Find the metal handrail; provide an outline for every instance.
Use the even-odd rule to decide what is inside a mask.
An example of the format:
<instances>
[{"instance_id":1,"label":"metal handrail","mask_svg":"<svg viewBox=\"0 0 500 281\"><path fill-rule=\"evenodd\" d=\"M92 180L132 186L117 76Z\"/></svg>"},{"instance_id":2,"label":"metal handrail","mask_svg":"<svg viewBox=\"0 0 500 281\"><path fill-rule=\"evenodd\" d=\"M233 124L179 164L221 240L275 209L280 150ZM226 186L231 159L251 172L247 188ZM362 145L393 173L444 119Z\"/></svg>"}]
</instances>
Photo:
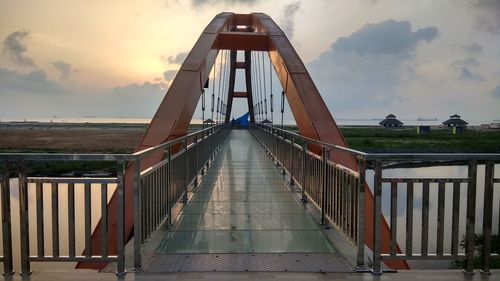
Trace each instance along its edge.
<instances>
[{"instance_id":1,"label":"metal handrail","mask_svg":"<svg viewBox=\"0 0 500 281\"><path fill-rule=\"evenodd\" d=\"M186 140L198 136L206 134L213 131L213 130L222 128L226 126L225 124L218 124L171 140L162 143L158 145L129 154L119 153L105 154L107 153L0 153L0 160L15 161L27 160L28 161L131 161L143 158L157 151L176 145L180 144Z\"/></svg>"},{"instance_id":2,"label":"metal handrail","mask_svg":"<svg viewBox=\"0 0 500 281\"><path fill-rule=\"evenodd\" d=\"M369 154L368 153L333 144L328 143L326 142L311 138L303 136L299 134L282 129L269 125L256 123L251 125L252 126L270 129L271 130L278 131L289 136L291 136L314 145L316 145L330 149L334 150L338 150L342 152L346 152L359 157L364 157Z\"/></svg>"},{"instance_id":3,"label":"metal handrail","mask_svg":"<svg viewBox=\"0 0 500 281\"><path fill-rule=\"evenodd\" d=\"M332 144L322 141L303 136L297 133L292 132L269 125L256 123L251 125L251 126L263 128L280 132L288 136L292 136L303 141L305 141L309 144L317 145L323 148L323 147L347 153L365 160L403 160L401 161L416 160L461 160L466 161L471 160L494 161L500 161L500 153L377 153L365 152L342 146Z\"/></svg>"},{"instance_id":4,"label":"metal handrail","mask_svg":"<svg viewBox=\"0 0 500 281\"><path fill-rule=\"evenodd\" d=\"M382 261L413 260L464 260L464 271L470 273L474 271L475 243L476 194L478 173L478 163L484 163L486 168L484 174L484 207L478 211L483 212L482 232L484 237L482 257L482 272L489 273L491 259L499 257L491 249L491 239L494 184L500 182L494 175L494 164L500 162L500 153L366 153L314 140L282 129L261 124L253 124L251 131L272 157L278 165L283 167L283 174L289 173L291 184L298 183L302 191L303 200L311 199L321 212L321 225L327 219L350 237L357 246L357 265L359 269L365 268L364 251L364 232L373 234L372 264L371 269L374 274L382 274ZM399 178L383 176L384 162L392 164L404 161L408 162L457 161L468 163L468 177L405 177ZM422 185L423 195L422 233L414 233L422 236L421 253L414 253L413 245L413 217L414 185ZM396 239L397 231L398 190L406 190L407 207L412 211L406 211L406 248L400 250ZM438 215L436 254L429 252L429 203L430 199L438 201ZM453 207L451 252L447 254L442 246L448 242L444 238L444 202L453 202ZM325 157L331 149L351 154L357 161L357 173ZM390 185L390 212L387 224L382 213L382 184ZM368 164L374 170L373 197L365 197L365 175ZM460 203L460 189L462 183L467 185L466 217L460 216L458 212ZM458 251L459 244L458 229L459 223L466 223L465 241L467 246L464 254ZM373 210L366 210L373 221L371 229L365 229L365 198L371 198ZM321 156L307 149L311 143L320 147ZM430 198L430 190L436 188L438 192L437 198ZM389 247L382 249L382 238L389 239ZM444 191L448 188L453 188L453 199ZM297 181L294 169L298 167L301 171ZM389 232L382 237L382 228ZM298 141L304 142L302 146L296 145ZM346 220L358 225L353 227Z\"/></svg>"},{"instance_id":5,"label":"metal handrail","mask_svg":"<svg viewBox=\"0 0 500 281\"><path fill-rule=\"evenodd\" d=\"M204 129L176 138L172 140L167 141L155 146L138 151L130 155L138 158L135 159L141 159L159 150L163 150L167 148L172 146L181 144L185 141L201 135L204 136L208 133L215 131L213 130L218 130L227 126L228 125L222 124L217 124L219 125L214 125Z\"/></svg>"},{"instance_id":6,"label":"metal handrail","mask_svg":"<svg viewBox=\"0 0 500 281\"><path fill-rule=\"evenodd\" d=\"M124 249L125 241L125 195L124 176L126 167L129 167L134 179L133 183L135 232L136 237L134 247L134 270L140 269L141 249L142 244L166 217L171 221L171 211L164 206L171 206L181 198L187 199L187 187L191 181L196 185L198 175L209 163L227 135L226 125L219 124L163 143L131 154L70 153L0 153L0 178L3 241L4 249L0 259L4 266L4 274L13 273L12 258L12 239L10 215L11 209L9 180L12 176L15 168L15 177L19 177L19 215L21 230L20 245L21 275L31 274L30 262L36 261L53 262L117 262L117 275L125 275ZM26 167L28 163L39 161L55 162L60 161L70 161L74 162L97 161L116 162L116 176L108 177L45 177L27 177ZM77 185L83 185L85 194L84 210L85 216L85 253L79 256L75 251L75 189ZM91 189L101 193L100 207L102 214L101 221L102 251L98 254L92 252ZM109 223L116 224L108 219L108 188L110 184L116 185L117 204L116 233L108 234ZM63 211L68 213L68 254L61 255L59 249L59 216ZM44 232L44 209L52 209L52 253L45 253ZM36 196L36 206L30 207L36 209L36 226L37 242L35 247L30 248L29 238L31 221L28 212L29 196ZM141 160L159 151L165 156L165 160L147 167L140 167ZM68 191L68 210L59 209L59 192L62 184ZM117 235L116 253L110 254L111 248L108 242L109 235ZM43 193L50 194L52 204L44 207ZM157 198L160 192L167 194L167 200ZM149 208L145 213L141 216L141 208ZM137 199L151 200L146 203ZM6 164L15 162L15 166ZM31 255L34 249L37 255ZM168 169L169 176L165 176ZM148 205L150 201L152 208Z\"/></svg>"}]
</instances>

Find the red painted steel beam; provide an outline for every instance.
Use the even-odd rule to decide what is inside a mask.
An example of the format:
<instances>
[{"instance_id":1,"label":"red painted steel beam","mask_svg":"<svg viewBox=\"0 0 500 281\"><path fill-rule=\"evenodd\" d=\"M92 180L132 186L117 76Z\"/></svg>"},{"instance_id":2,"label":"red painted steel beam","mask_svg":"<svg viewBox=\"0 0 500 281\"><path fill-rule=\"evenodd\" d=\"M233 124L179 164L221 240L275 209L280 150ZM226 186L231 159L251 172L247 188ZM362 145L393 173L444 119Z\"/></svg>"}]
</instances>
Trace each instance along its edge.
<instances>
[{"instance_id":1,"label":"red painted steel beam","mask_svg":"<svg viewBox=\"0 0 500 281\"><path fill-rule=\"evenodd\" d=\"M217 37L212 48L217 49L236 50L253 51L268 51L269 47L268 35L263 33L241 32L235 32L232 31L228 32L221 32Z\"/></svg>"},{"instance_id":2,"label":"red painted steel beam","mask_svg":"<svg viewBox=\"0 0 500 281\"><path fill-rule=\"evenodd\" d=\"M248 96L247 92L234 92L233 95L234 98L247 98Z\"/></svg>"},{"instance_id":3,"label":"red painted steel beam","mask_svg":"<svg viewBox=\"0 0 500 281\"><path fill-rule=\"evenodd\" d=\"M282 86L301 135L332 144L347 147L347 143L309 74L305 66L284 33L270 17L262 13L254 13L252 21L256 32L269 34L269 54L273 65ZM365 191L366 196L365 215L366 228L365 243L373 249L373 235L371 231L373 224L373 196L367 185ZM332 151L329 156L332 160L354 170L358 170L357 163L353 156L349 154ZM390 231L386 221L382 217L382 252L389 252ZM407 261L384 261L389 267L396 269L408 269Z\"/></svg>"},{"instance_id":4,"label":"red painted steel beam","mask_svg":"<svg viewBox=\"0 0 500 281\"><path fill-rule=\"evenodd\" d=\"M307 71L303 63L282 31L270 17L261 13L246 15L227 13L221 13L214 18L204 30L186 59L154 116L136 151L160 144L168 140L185 135L201 94L202 88L214 63L219 49L244 50L248 70L250 63L250 51L268 51L274 68L283 87L301 135L342 146L347 146L346 142ZM127 240L133 236L133 175L131 167L127 167L125 179L125 233ZM116 252L116 224L112 223L116 221L116 199L114 195L109 204L109 220L108 235L111 255ZM370 190L366 187L367 202L366 207L366 242L369 247L373 246L371 227L373 220L371 213L373 202ZM331 152L330 158L347 167L357 170L356 160L350 155ZM101 223L99 223L93 234L92 244L93 254L99 254L102 239L101 234ZM144 159L141 163L142 170L160 161L163 155L159 153ZM389 232L387 224L383 218L382 241L382 251L388 251ZM405 261L385 261L387 265L393 268L407 268ZM76 267L83 268L102 268L107 264L81 263ZM256 32L230 32L230 30L241 30L240 26ZM247 88L249 107L251 111L252 93ZM251 86L250 71L246 71L246 83Z\"/></svg>"},{"instance_id":5,"label":"red painted steel beam","mask_svg":"<svg viewBox=\"0 0 500 281\"><path fill-rule=\"evenodd\" d=\"M149 126L136 149L138 151L157 145L169 140L185 135L200 97L202 88L216 59L218 52L213 46L218 34L229 30L232 25L233 13L220 13L208 25L200 36L181 67L154 116ZM133 189L133 168L128 166L125 176L125 237L128 241L133 235L134 218ZM109 203L109 223L108 229L109 247L109 254L116 254L116 235L117 199L114 194ZM100 253L102 237L101 222L99 222L92 236L92 252L96 255ZM158 153L144 159L141 163L141 171L161 161L164 153ZM77 268L103 269L108 263L98 263L82 262L77 264Z\"/></svg>"}]
</instances>

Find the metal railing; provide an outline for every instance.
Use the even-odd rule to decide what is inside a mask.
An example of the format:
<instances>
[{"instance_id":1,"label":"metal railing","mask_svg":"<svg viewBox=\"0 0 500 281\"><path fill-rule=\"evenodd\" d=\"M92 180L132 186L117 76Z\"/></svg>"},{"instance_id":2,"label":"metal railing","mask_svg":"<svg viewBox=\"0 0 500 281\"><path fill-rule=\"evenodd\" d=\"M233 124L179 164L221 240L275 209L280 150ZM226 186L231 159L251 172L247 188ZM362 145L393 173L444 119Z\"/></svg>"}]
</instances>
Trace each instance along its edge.
<instances>
[{"instance_id":1,"label":"metal railing","mask_svg":"<svg viewBox=\"0 0 500 281\"><path fill-rule=\"evenodd\" d=\"M188 185L198 186L198 174L205 174L205 169L209 164L215 153L219 150L220 146L229 133L229 129L224 125L219 125L190 134L184 137L173 140L160 145L134 154L135 158L133 162L134 170L134 194L135 222L134 229L134 271L142 271L141 248L153 232L166 223L169 227L172 223L172 209L179 200L186 202L188 198ZM158 153L163 156L163 160L154 165L143 170L141 168L141 162Z\"/></svg>"},{"instance_id":2,"label":"metal railing","mask_svg":"<svg viewBox=\"0 0 500 281\"><path fill-rule=\"evenodd\" d=\"M0 205L2 220L2 224L3 250L1 254L0 260L3 264L3 275L9 275L14 273L13 264L12 244L12 240L11 205L10 191L9 178L4 174L0 176L0 185L1 207Z\"/></svg>"},{"instance_id":3,"label":"metal railing","mask_svg":"<svg viewBox=\"0 0 500 281\"><path fill-rule=\"evenodd\" d=\"M283 167L283 174L289 173L292 186L295 182L300 185L303 201L310 200L321 210L321 224L331 223L335 225L348 236L357 247L357 268L365 269L365 234L371 233L373 244L371 259L372 272L378 274L382 273L382 261L401 260L465 260L464 271L472 274L474 268L476 215L481 211L483 216L482 231L482 272L490 272L491 258L499 258L498 254L491 251L492 240L493 199L494 183L500 183L499 179L494 177L494 163L500 163L500 154L386 154L366 153L326 143L301 136L295 133L256 123L250 128L251 132L272 156L278 165ZM383 176L384 166L388 165L429 162L460 161L468 165L468 176L462 178L410 177L396 178ZM435 249L430 253L429 237L434 236L429 227L430 193L435 188L437 192L437 213ZM398 221L398 194L405 194L406 211L404 227L405 250L399 248L397 236L400 225ZM478 171L478 161L485 163L484 184L484 205L482 209L476 208L476 198ZM357 169L353 170L336 163L334 159L328 159L331 151L348 155L357 161ZM414 229L415 203L415 192L417 188L422 190L421 233ZM366 169L373 170L373 209L365 210L365 202L371 195L365 195ZM387 214L382 212L382 189L386 190L386 184L389 191L390 210ZM445 202L452 202L451 224L445 224ZM466 229L463 241L466 250L460 251L459 225L464 224ZM382 250L383 229L388 229L389 246ZM373 216L373 228L366 229L366 214ZM418 235L421 241L418 253L413 245L413 238ZM466 188L466 198L460 198L460 188ZM460 206L466 206L465 216L459 216ZM451 232L451 241L446 241L445 232ZM452 189L451 199L446 196L446 189ZM450 245L450 250L445 252L445 243Z\"/></svg>"},{"instance_id":4,"label":"metal railing","mask_svg":"<svg viewBox=\"0 0 500 281\"><path fill-rule=\"evenodd\" d=\"M217 125L132 154L61 154L39 153L0 153L0 180L3 245L3 254L0 259L3 263L4 274L14 273L13 262L11 198L11 178L18 178L20 241L20 273L28 276L31 272L30 262L117 262L117 275L125 274L125 181L126 166L133 170L134 218L134 269L141 269L141 247L147 239L166 219L171 220L171 209L176 202L183 198L187 199L187 188L190 183L197 184L198 174L209 162L229 132L224 125ZM114 162L116 166L116 176L104 178L98 177L28 177L27 167L32 163L77 162L87 161ZM101 251L97 255L92 249L92 232L99 219L101 224ZM109 195L114 193L117 199L116 210L110 210L108 204ZM109 235L117 235L117 244L112 247L109 243ZM141 166L141 161L145 162L152 157L155 164ZM108 233L110 223L117 225L115 233ZM109 211L116 213L115 222L110 221ZM97 209L92 202L97 198L99 202ZM62 218L67 218L67 223L61 223ZM77 221L83 221L83 226L78 226ZM159 156L158 161L154 161L154 155ZM30 231L31 226L35 226L36 231ZM78 195L83 195L82 203ZM101 216L96 220L96 214ZM47 246L46 241L51 241Z\"/></svg>"},{"instance_id":5,"label":"metal railing","mask_svg":"<svg viewBox=\"0 0 500 281\"><path fill-rule=\"evenodd\" d=\"M18 222L20 229L20 275L31 275L31 262L117 262L118 274L124 267L124 241L119 239L116 246L117 252L110 255L108 250L111 246L107 243L108 233L103 233L102 252L98 255L92 254L91 244L92 226L92 215L91 196L92 190L98 189L102 199L100 211L102 215L103 230L109 225L108 216L107 194L109 189L113 188L117 190L118 207L116 220L117 230L116 237L124 237L123 230L123 210L124 206L123 181L124 163L131 156L120 154L9 154L1 153L0 158L0 164L3 168L2 194L2 228L4 251L4 274L10 274L14 272L12 265L13 256L12 241L12 214L10 208L10 201L12 197L11 178L18 178L19 211ZM116 162L116 177L107 178L87 177L28 177L27 167L33 163L47 163L54 162L95 161ZM83 242L77 239L78 233L76 223L78 219L83 220ZM77 198L76 193L83 189L83 209L77 208L75 204ZM63 216L67 218L66 223L61 224ZM83 248L83 254L77 254L79 248ZM66 233L65 237L61 237L61 232ZM64 203L65 209L59 206ZM35 231L30 230L35 225ZM51 248L50 254L46 248ZM52 243L46 244L47 239ZM66 197L60 195L65 193ZM31 240L35 240L34 245Z\"/></svg>"}]
</instances>

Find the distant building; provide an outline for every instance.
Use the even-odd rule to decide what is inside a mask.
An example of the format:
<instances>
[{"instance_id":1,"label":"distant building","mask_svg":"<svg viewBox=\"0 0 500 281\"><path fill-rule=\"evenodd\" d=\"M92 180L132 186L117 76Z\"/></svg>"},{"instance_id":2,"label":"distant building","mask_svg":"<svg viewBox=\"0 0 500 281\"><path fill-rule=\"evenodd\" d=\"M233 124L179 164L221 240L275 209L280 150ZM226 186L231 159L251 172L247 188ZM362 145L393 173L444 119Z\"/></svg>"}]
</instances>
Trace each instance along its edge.
<instances>
[{"instance_id":1,"label":"distant building","mask_svg":"<svg viewBox=\"0 0 500 281\"><path fill-rule=\"evenodd\" d=\"M209 118L210 119L207 119L203 122L206 124L215 124L215 121Z\"/></svg>"},{"instance_id":2,"label":"distant building","mask_svg":"<svg viewBox=\"0 0 500 281\"><path fill-rule=\"evenodd\" d=\"M449 117L451 118L442 123L444 125L448 127L454 127L461 128L465 128L468 124L466 121L462 120L460 116L456 114L453 115Z\"/></svg>"},{"instance_id":3,"label":"distant building","mask_svg":"<svg viewBox=\"0 0 500 281\"><path fill-rule=\"evenodd\" d=\"M494 129L500 129L500 122L494 122L490 124L489 127L489 128Z\"/></svg>"},{"instance_id":4,"label":"distant building","mask_svg":"<svg viewBox=\"0 0 500 281\"><path fill-rule=\"evenodd\" d=\"M430 133L431 127L427 125L422 125L417 127L417 134L420 135L425 135Z\"/></svg>"},{"instance_id":5,"label":"distant building","mask_svg":"<svg viewBox=\"0 0 500 281\"><path fill-rule=\"evenodd\" d=\"M397 119L396 120L396 116L392 114L388 114L385 119L380 122L379 125L386 127L400 127L404 124L402 122Z\"/></svg>"}]
</instances>

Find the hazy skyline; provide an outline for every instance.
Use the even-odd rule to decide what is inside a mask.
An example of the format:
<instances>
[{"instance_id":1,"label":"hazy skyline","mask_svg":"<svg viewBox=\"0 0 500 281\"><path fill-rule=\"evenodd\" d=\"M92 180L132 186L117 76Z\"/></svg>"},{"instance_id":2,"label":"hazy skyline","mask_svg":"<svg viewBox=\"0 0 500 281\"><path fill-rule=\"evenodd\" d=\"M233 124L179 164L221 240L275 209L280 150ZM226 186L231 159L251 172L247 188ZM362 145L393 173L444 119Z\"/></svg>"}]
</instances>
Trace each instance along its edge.
<instances>
[{"instance_id":1,"label":"hazy skyline","mask_svg":"<svg viewBox=\"0 0 500 281\"><path fill-rule=\"evenodd\" d=\"M52 1L1 1L0 6L0 39L2 43L0 58L0 119L40 118L55 115L63 117L78 117L82 116L148 118L152 117L182 62L204 28L216 14L225 11L240 13L263 12L271 16L284 30L308 69L334 118L379 118L391 112L402 118L435 117L442 119L456 112L465 119L484 120L500 119L500 0L432 0L412 1L378 0L333 1L191 0L115 1L78 2ZM237 106L235 115L245 111L241 106ZM280 91L275 83L275 96ZM201 118L198 110L193 118ZM286 119L292 118L288 110Z\"/></svg>"}]
</instances>

